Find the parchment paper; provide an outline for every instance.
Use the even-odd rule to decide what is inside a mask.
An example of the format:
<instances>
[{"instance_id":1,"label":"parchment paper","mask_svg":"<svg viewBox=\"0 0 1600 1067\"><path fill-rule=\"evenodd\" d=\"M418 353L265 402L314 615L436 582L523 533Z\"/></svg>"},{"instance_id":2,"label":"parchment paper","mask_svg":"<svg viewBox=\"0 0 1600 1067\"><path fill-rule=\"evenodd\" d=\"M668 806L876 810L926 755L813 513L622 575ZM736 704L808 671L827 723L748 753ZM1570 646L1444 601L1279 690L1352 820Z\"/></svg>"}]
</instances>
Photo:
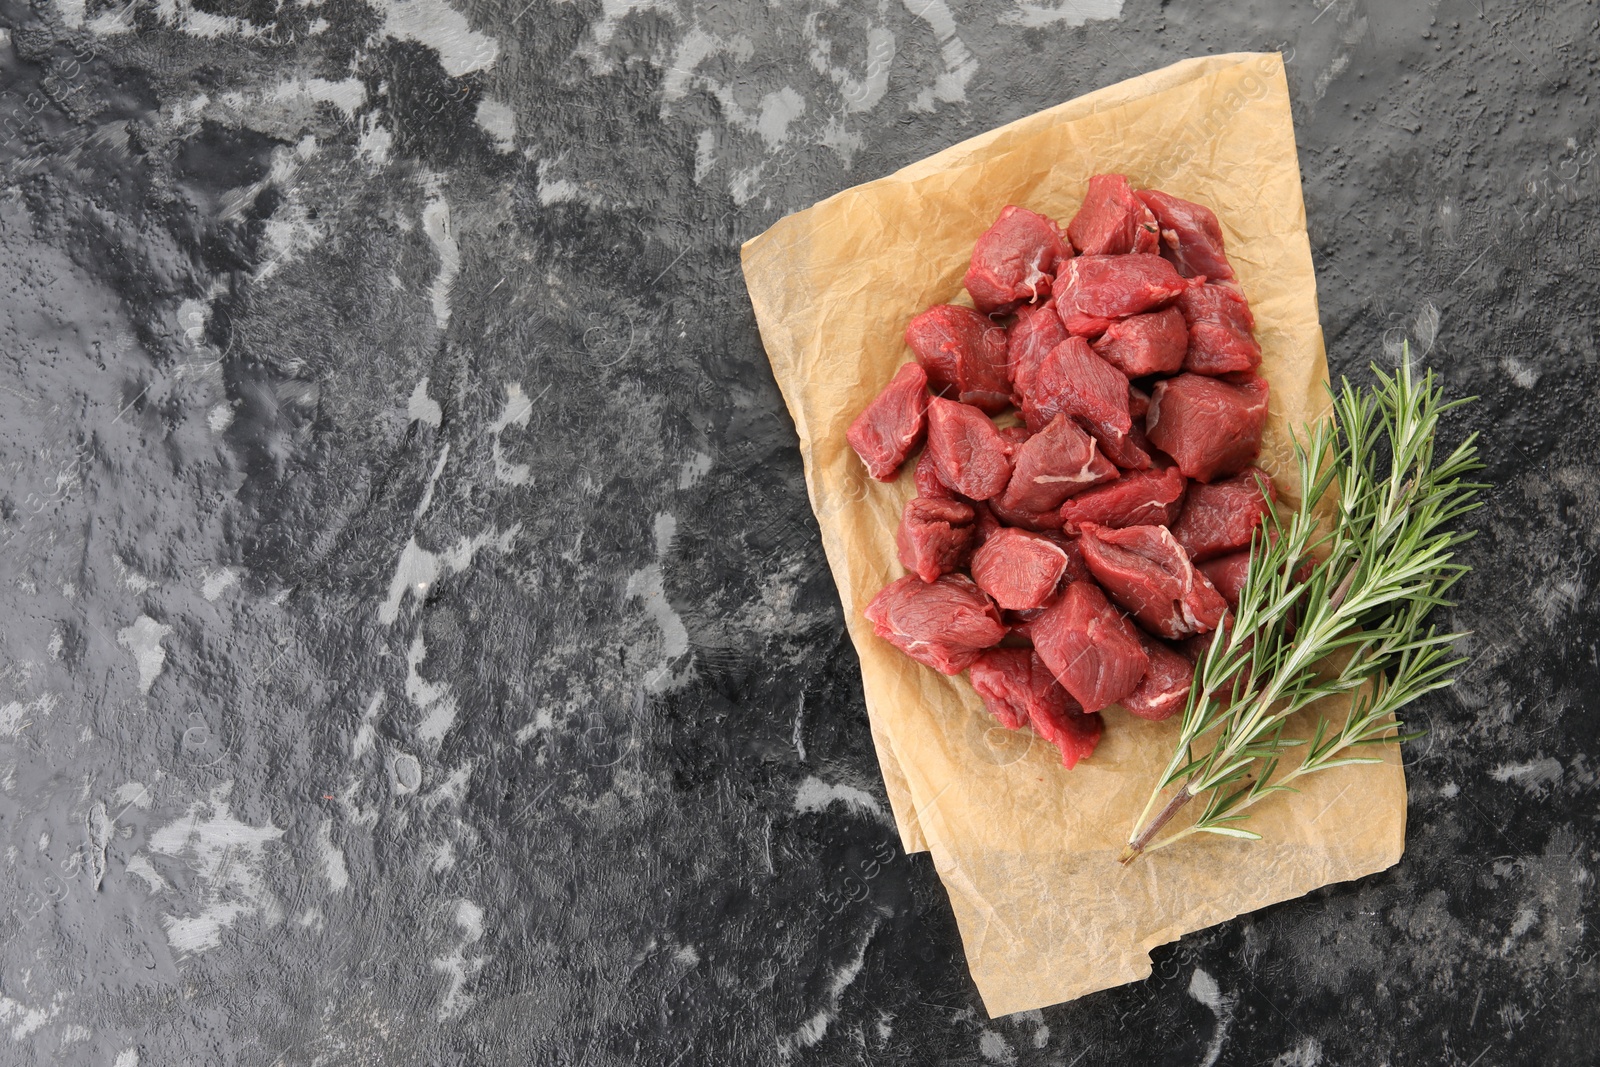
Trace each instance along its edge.
<instances>
[{"instance_id":1,"label":"parchment paper","mask_svg":"<svg viewBox=\"0 0 1600 1067\"><path fill-rule=\"evenodd\" d=\"M742 248L745 274L767 353L799 434L809 494L861 665L872 734L904 848L931 852L957 918L973 978L992 1017L1053 1004L1149 975L1148 949L1242 913L1391 866L1403 851L1406 795L1397 746L1375 749L1385 762L1311 775L1302 792L1257 804L1251 824L1266 840L1250 843L1202 835L1124 868L1114 862L1173 744L1177 723L1151 724L1110 709L1105 737L1094 755L1069 773L1048 743L997 727L964 677L948 678L911 660L874 635L861 610L886 583L902 575L893 539L901 508L914 493L909 463L896 484L873 482L844 439L847 425L910 355L901 336L907 320L934 302L966 302L961 280L975 240L1007 203L1025 206L1065 222L1078 207L1090 174L1107 170L1210 206L1221 219L1230 258L1252 306L1272 395L1262 463L1293 499L1290 430L1325 415L1327 376L1288 96L1279 55L1234 54L1187 60L1022 119L785 218Z\"/></svg>"}]
</instances>

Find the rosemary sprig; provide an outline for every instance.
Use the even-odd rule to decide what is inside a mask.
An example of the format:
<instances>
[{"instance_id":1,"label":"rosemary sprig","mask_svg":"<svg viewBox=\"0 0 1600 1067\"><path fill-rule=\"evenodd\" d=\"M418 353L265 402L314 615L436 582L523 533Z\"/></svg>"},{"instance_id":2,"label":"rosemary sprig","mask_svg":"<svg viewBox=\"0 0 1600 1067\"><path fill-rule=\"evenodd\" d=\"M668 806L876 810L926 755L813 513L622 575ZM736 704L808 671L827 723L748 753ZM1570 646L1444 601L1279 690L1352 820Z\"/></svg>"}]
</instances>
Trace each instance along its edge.
<instances>
[{"instance_id":1,"label":"rosemary sprig","mask_svg":"<svg viewBox=\"0 0 1600 1067\"><path fill-rule=\"evenodd\" d=\"M1457 633L1441 633L1426 620L1468 568L1454 559L1454 550L1472 535L1448 526L1475 506L1480 485L1464 478L1479 467L1474 434L1441 460L1434 452L1439 417L1468 400L1447 401L1433 371L1414 381L1408 348L1393 376L1374 366L1375 386L1361 391L1344 378L1333 398L1334 418L1312 427L1294 447L1303 497L1286 516L1270 515L1253 541L1250 568L1229 632L1215 638L1197 667L1174 753L1131 833L1122 864L1200 832L1256 840L1260 835L1241 826L1251 806L1317 771L1380 759L1360 754L1362 747L1415 736L1401 734L1394 713L1423 694L1452 684ZM1285 735L1288 718L1302 709L1337 694L1353 694L1350 714L1338 724L1320 715L1309 739ZM1181 809L1202 797L1201 813L1188 825L1160 838L1156 836ZM1332 528L1320 520L1322 501L1334 497ZM1280 762L1294 749L1304 749L1299 762L1280 774ZM1176 789L1157 811L1163 794Z\"/></svg>"}]
</instances>

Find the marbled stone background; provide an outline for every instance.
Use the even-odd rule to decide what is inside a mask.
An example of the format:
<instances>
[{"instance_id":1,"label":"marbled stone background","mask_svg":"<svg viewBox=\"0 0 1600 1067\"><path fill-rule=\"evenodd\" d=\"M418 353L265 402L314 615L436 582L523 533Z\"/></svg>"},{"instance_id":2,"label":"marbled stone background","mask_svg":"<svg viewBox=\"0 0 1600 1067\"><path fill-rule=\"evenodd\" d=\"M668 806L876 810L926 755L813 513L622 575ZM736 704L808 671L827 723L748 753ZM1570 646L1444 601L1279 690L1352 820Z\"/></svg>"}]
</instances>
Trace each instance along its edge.
<instances>
[{"instance_id":1,"label":"marbled stone background","mask_svg":"<svg viewBox=\"0 0 1600 1067\"><path fill-rule=\"evenodd\" d=\"M0 1062L7 1064L1143 1064L1585 1064L1597 1054L1597 697L1600 405L1595 326L1600 307L1600 11L1593 2L961 0L321 0L7 0L0 9L0 680ZM1455 389L1483 399L1453 431L1482 430L1494 485L1469 554L1477 569L1449 623L1476 631L1460 685L1416 709L1409 850L1394 870L1250 916L1160 950L1153 979L1045 1011L990 1022L981 1010L932 864L894 846L848 642L803 489L794 435L770 377L741 282L737 246L785 213L1000 123L1187 55L1278 48L1287 55L1326 330L1334 370L1356 374L1410 336Z\"/></svg>"}]
</instances>

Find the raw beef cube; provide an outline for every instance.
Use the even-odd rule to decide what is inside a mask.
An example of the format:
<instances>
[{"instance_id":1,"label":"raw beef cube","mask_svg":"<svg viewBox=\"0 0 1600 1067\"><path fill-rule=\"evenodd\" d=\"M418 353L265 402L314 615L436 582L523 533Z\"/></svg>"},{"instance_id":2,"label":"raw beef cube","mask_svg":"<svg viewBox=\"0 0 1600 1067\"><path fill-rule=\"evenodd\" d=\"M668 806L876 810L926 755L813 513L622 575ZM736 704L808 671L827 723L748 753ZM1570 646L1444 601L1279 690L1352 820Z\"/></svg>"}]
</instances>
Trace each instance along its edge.
<instances>
[{"instance_id":1,"label":"raw beef cube","mask_svg":"<svg viewBox=\"0 0 1600 1067\"><path fill-rule=\"evenodd\" d=\"M1083 333L1074 329L1074 316L1112 320L1158 309L1172 302L1191 285L1167 261L1156 255L1134 254L1120 256L1084 255L1069 261L1059 275L1054 299L1058 314L1070 333Z\"/></svg>"},{"instance_id":2,"label":"raw beef cube","mask_svg":"<svg viewBox=\"0 0 1600 1067\"><path fill-rule=\"evenodd\" d=\"M929 499L943 499L952 500L957 499L957 494L942 482L939 476L932 449L924 449L914 469L914 480L917 496Z\"/></svg>"},{"instance_id":3,"label":"raw beef cube","mask_svg":"<svg viewBox=\"0 0 1600 1067\"><path fill-rule=\"evenodd\" d=\"M1225 600L1198 571L1166 528L1157 526L1134 526L1116 530L1087 522L1080 526L1085 561L1091 573L1107 594L1152 632L1172 640L1215 628L1228 609Z\"/></svg>"},{"instance_id":4,"label":"raw beef cube","mask_svg":"<svg viewBox=\"0 0 1600 1067\"><path fill-rule=\"evenodd\" d=\"M1246 335L1253 332L1255 321L1246 299L1236 286L1209 283L1191 285L1177 300L1175 305L1190 326L1200 323L1212 323Z\"/></svg>"},{"instance_id":5,"label":"raw beef cube","mask_svg":"<svg viewBox=\"0 0 1600 1067\"><path fill-rule=\"evenodd\" d=\"M1041 664L1038 669L1042 676L1036 683L1033 666L1038 657L1030 650L1023 648L995 648L980 653L970 668L969 677L971 684L993 716L1007 729L1016 730L1028 725L1034 709L1047 699L1061 702L1070 699ZM1052 688L1060 695L1054 696Z\"/></svg>"},{"instance_id":6,"label":"raw beef cube","mask_svg":"<svg viewBox=\"0 0 1600 1067\"><path fill-rule=\"evenodd\" d=\"M1188 324L1188 344L1183 366L1185 370L1214 375L1254 370L1261 361L1261 348L1253 337L1254 319L1243 295L1231 286L1204 284L1190 287L1177 301L1177 307Z\"/></svg>"},{"instance_id":7,"label":"raw beef cube","mask_svg":"<svg viewBox=\"0 0 1600 1067\"><path fill-rule=\"evenodd\" d=\"M1038 736L1060 749L1063 763L1070 769L1092 752L1102 734L1103 726L1100 715L1085 715L1079 705L1065 691L1035 653L1027 649L993 649L980 654L970 670L971 683L987 708L1002 725L1011 730L1031 725Z\"/></svg>"},{"instance_id":8,"label":"raw beef cube","mask_svg":"<svg viewBox=\"0 0 1600 1067\"><path fill-rule=\"evenodd\" d=\"M1076 493L1116 477L1116 469L1099 454L1094 441L1063 413L1055 417L1023 445L1016 455L1014 471L1001 500L1007 511L1039 514L1057 509L1064 500Z\"/></svg>"},{"instance_id":9,"label":"raw beef cube","mask_svg":"<svg viewBox=\"0 0 1600 1067\"><path fill-rule=\"evenodd\" d=\"M862 459L872 477L882 481L892 481L906 457L922 440L927 426L927 378L922 368L913 362L902 366L890 382L853 421L846 434L847 440Z\"/></svg>"},{"instance_id":10,"label":"raw beef cube","mask_svg":"<svg viewBox=\"0 0 1600 1067\"><path fill-rule=\"evenodd\" d=\"M1150 442L1173 458L1186 476L1206 483L1237 473L1259 455L1262 434L1266 420L1269 390L1266 380L1253 376L1242 376L1237 380L1187 373L1155 383L1146 418L1146 431Z\"/></svg>"},{"instance_id":11,"label":"raw beef cube","mask_svg":"<svg viewBox=\"0 0 1600 1067\"><path fill-rule=\"evenodd\" d=\"M975 407L935 397L930 401L928 411L928 443L940 481L962 495L975 500L985 500L1000 493L1007 485L1012 470L1004 441L989 418Z\"/></svg>"},{"instance_id":12,"label":"raw beef cube","mask_svg":"<svg viewBox=\"0 0 1600 1067\"><path fill-rule=\"evenodd\" d=\"M1020 529L1007 529L996 532L973 554L971 564L972 579L1003 609L1023 610L1041 607L1053 596L1068 566L1066 551L1045 537Z\"/></svg>"},{"instance_id":13,"label":"raw beef cube","mask_svg":"<svg viewBox=\"0 0 1600 1067\"><path fill-rule=\"evenodd\" d=\"M1022 208L1007 205L997 220L976 242L964 283L978 310L987 314L1008 312L1020 303L1036 301L1049 295L1052 283L1060 264L1073 256L1066 237L1052 220Z\"/></svg>"},{"instance_id":14,"label":"raw beef cube","mask_svg":"<svg viewBox=\"0 0 1600 1067\"><path fill-rule=\"evenodd\" d=\"M1024 418L1030 428L1038 429L1063 412L1085 427L1100 444L1102 453L1120 466L1139 468L1150 466L1148 454L1129 438L1132 427L1128 378L1096 354L1082 338L1070 337L1048 355L1037 370L1031 392L1022 397Z\"/></svg>"},{"instance_id":15,"label":"raw beef cube","mask_svg":"<svg viewBox=\"0 0 1600 1067\"><path fill-rule=\"evenodd\" d=\"M1064 412L1093 432L1096 425L1106 426L1119 435L1125 435L1131 427L1131 416L1128 411L1129 387L1126 376L1097 355L1082 338L1070 337L1046 355L1035 373L1031 391L1023 396L1021 407L1026 425L1037 433L1058 414Z\"/></svg>"},{"instance_id":16,"label":"raw beef cube","mask_svg":"<svg viewBox=\"0 0 1600 1067\"><path fill-rule=\"evenodd\" d=\"M1070 697L1064 709L1052 704L1041 705L1034 713L1031 724L1036 734L1057 747L1061 754L1063 764L1070 770L1080 761L1092 754L1103 734L1103 718L1097 713L1084 713Z\"/></svg>"},{"instance_id":17,"label":"raw beef cube","mask_svg":"<svg viewBox=\"0 0 1600 1067\"><path fill-rule=\"evenodd\" d=\"M1170 307L1160 311L1140 314L1112 323L1093 345L1095 353L1130 378L1175 373L1181 368L1190 345L1190 330L1180 309Z\"/></svg>"},{"instance_id":18,"label":"raw beef cube","mask_svg":"<svg viewBox=\"0 0 1600 1067\"><path fill-rule=\"evenodd\" d=\"M1214 586L1232 609L1237 609L1240 594L1248 576L1251 553L1248 549L1227 554L1198 564L1198 568Z\"/></svg>"},{"instance_id":19,"label":"raw beef cube","mask_svg":"<svg viewBox=\"0 0 1600 1067\"><path fill-rule=\"evenodd\" d=\"M973 508L959 501L916 497L908 501L904 508L896 536L899 559L906 568L926 582L933 582L941 575L957 569L970 553L975 533Z\"/></svg>"},{"instance_id":20,"label":"raw beef cube","mask_svg":"<svg viewBox=\"0 0 1600 1067\"><path fill-rule=\"evenodd\" d=\"M1030 391L1036 369L1048 353L1068 336L1052 300L1038 305L1026 305L1018 309L1015 320L1008 330L1008 357L1014 397L1020 407L1020 397Z\"/></svg>"},{"instance_id":21,"label":"raw beef cube","mask_svg":"<svg viewBox=\"0 0 1600 1067\"><path fill-rule=\"evenodd\" d=\"M1097 711L1118 702L1134 691L1147 668L1148 660L1135 629L1092 581L1080 581L1069 584L1054 604L1030 626L1036 652L1068 692L1087 711Z\"/></svg>"},{"instance_id":22,"label":"raw beef cube","mask_svg":"<svg viewBox=\"0 0 1600 1067\"><path fill-rule=\"evenodd\" d=\"M1205 561L1250 546L1253 534L1276 499L1275 488L1268 473L1252 466L1229 478L1194 486L1176 522L1169 524L1174 537L1195 562Z\"/></svg>"},{"instance_id":23,"label":"raw beef cube","mask_svg":"<svg viewBox=\"0 0 1600 1067\"><path fill-rule=\"evenodd\" d=\"M1090 177L1083 204L1068 225L1068 234L1075 249L1080 253L1096 255L1157 252L1159 245L1158 223L1151 210L1134 193L1125 177L1119 174L1103 174Z\"/></svg>"},{"instance_id":24,"label":"raw beef cube","mask_svg":"<svg viewBox=\"0 0 1600 1067\"><path fill-rule=\"evenodd\" d=\"M1185 370L1207 374L1223 374L1254 371L1260 364L1262 356L1260 346L1251 335L1237 332L1213 323L1200 322L1191 326L1189 344L1183 366Z\"/></svg>"},{"instance_id":25,"label":"raw beef cube","mask_svg":"<svg viewBox=\"0 0 1600 1067\"><path fill-rule=\"evenodd\" d=\"M1159 228L1163 255L1173 262L1179 273L1186 277L1204 276L1214 280L1230 280L1235 275L1225 255L1221 228L1216 216L1210 209L1157 190L1144 190L1136 194L1154 215Z\"/></svg>"},{"instance_id":26,"label":"raw beef cube","mask_svg":"<svg viewBox=\"0 0 1600 1067\"><path fill-rule=\"evenodd\" d=\"M1110 529L1142 525L1167 526L1178 516L1185 496L1187 480L1174 465L1149 470L1126 473L1116 480L1081 493L1065 502L1060 511L1063 529L1069 534L1077 534L1081 523L1093 523Z\"/></svg>"},{"instance_id":27,"label":"raw beef cube","mask_svg":"<svg viewBox=\"0 0 1600 1067\"><path fill-rule=\"evenodd\" d=\"M1135 690L1121 704L1130 714L1152 721L1162 721L1185 708L1193 679L1194 668L1190 660L1166 644L1141 632L1139 636L1149 661L1147 672Z\"/></svg>"},{"instance_id":28,"label":"raw beef cube","mask_svg":"<svg viewBox=\"0 0 1600 1067\"><path fill-rule=\"evenodd\" d=\"M953 395L964 403L971 403L990 413L1000 412L1010 404L1010 384L1007 376L1006 330L973 309L954 305L936 305L912 319L905 332L905 340L927 373L930 388L938 395Z\"/></svg>"},{"instance_id":29,"label":"raw beef cube","mask_svg":"<svg viewBox=\"0 0 1600 1067\"><path fill-rule=\"evenodd\" d=\"M981 650L996 645L1006 632L993 603L964 575L948 574L929 584L910 574L884 587L863 612L877 634L913 658L946 674L955 674L968 668Z\"/></svg>"}]
</instances>

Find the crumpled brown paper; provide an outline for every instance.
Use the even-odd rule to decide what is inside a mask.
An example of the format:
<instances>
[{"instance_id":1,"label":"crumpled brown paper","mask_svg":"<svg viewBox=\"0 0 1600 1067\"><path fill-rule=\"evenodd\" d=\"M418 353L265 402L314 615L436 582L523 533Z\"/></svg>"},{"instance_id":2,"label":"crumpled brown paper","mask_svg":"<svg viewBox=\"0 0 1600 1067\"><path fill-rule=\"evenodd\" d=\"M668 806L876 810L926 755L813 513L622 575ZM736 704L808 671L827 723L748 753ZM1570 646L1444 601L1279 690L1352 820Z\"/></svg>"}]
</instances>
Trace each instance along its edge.
<instances>
[{"instance_id":1,"label":"crumpled brown paper","mask_svg":"<svg viewBox=\"0 0 1600 1067\"><path fill-rule=\"evenodd\" d=\"M1253 309L1272 396L1262 462L1291 498L1295 494L1289 432L1327 413L1326 370L1287 88L1279 55L1235 54L1187 60L1016 121L782 220L743 247L744 270L766 349L799 435L809 492L860 661L872 731L893 812L907 851L930 850L957 917L973 978L992 1017L1044 1006L1145 977L1152 947L1257 908L1390 867L1404 850L1405 783L1396 745L1381 747L1381 765L1348 767L1309 777L1301 794L1271 798L1255 807L1251 826L1266 838L1251 843L1202 835L1123 868L1115 860L1173 745L1177 723L1151 724L1110 709L1105 737L1095 754L1069 773L1048 743L997 726L967 682L917 664L874 635L861 610L884 585L902 574L893 537L903 503L914 494L909 464L895 484L873 482L844 439L850 421L910 356L901 336L907 320L934 302L966 301L961 282L974 241L1007 203L1021 205L1065 221L1075 212L1092 173L1111 171L1213 207L1222 222L1230 258Z\"/></svg>"}]
</instances>

